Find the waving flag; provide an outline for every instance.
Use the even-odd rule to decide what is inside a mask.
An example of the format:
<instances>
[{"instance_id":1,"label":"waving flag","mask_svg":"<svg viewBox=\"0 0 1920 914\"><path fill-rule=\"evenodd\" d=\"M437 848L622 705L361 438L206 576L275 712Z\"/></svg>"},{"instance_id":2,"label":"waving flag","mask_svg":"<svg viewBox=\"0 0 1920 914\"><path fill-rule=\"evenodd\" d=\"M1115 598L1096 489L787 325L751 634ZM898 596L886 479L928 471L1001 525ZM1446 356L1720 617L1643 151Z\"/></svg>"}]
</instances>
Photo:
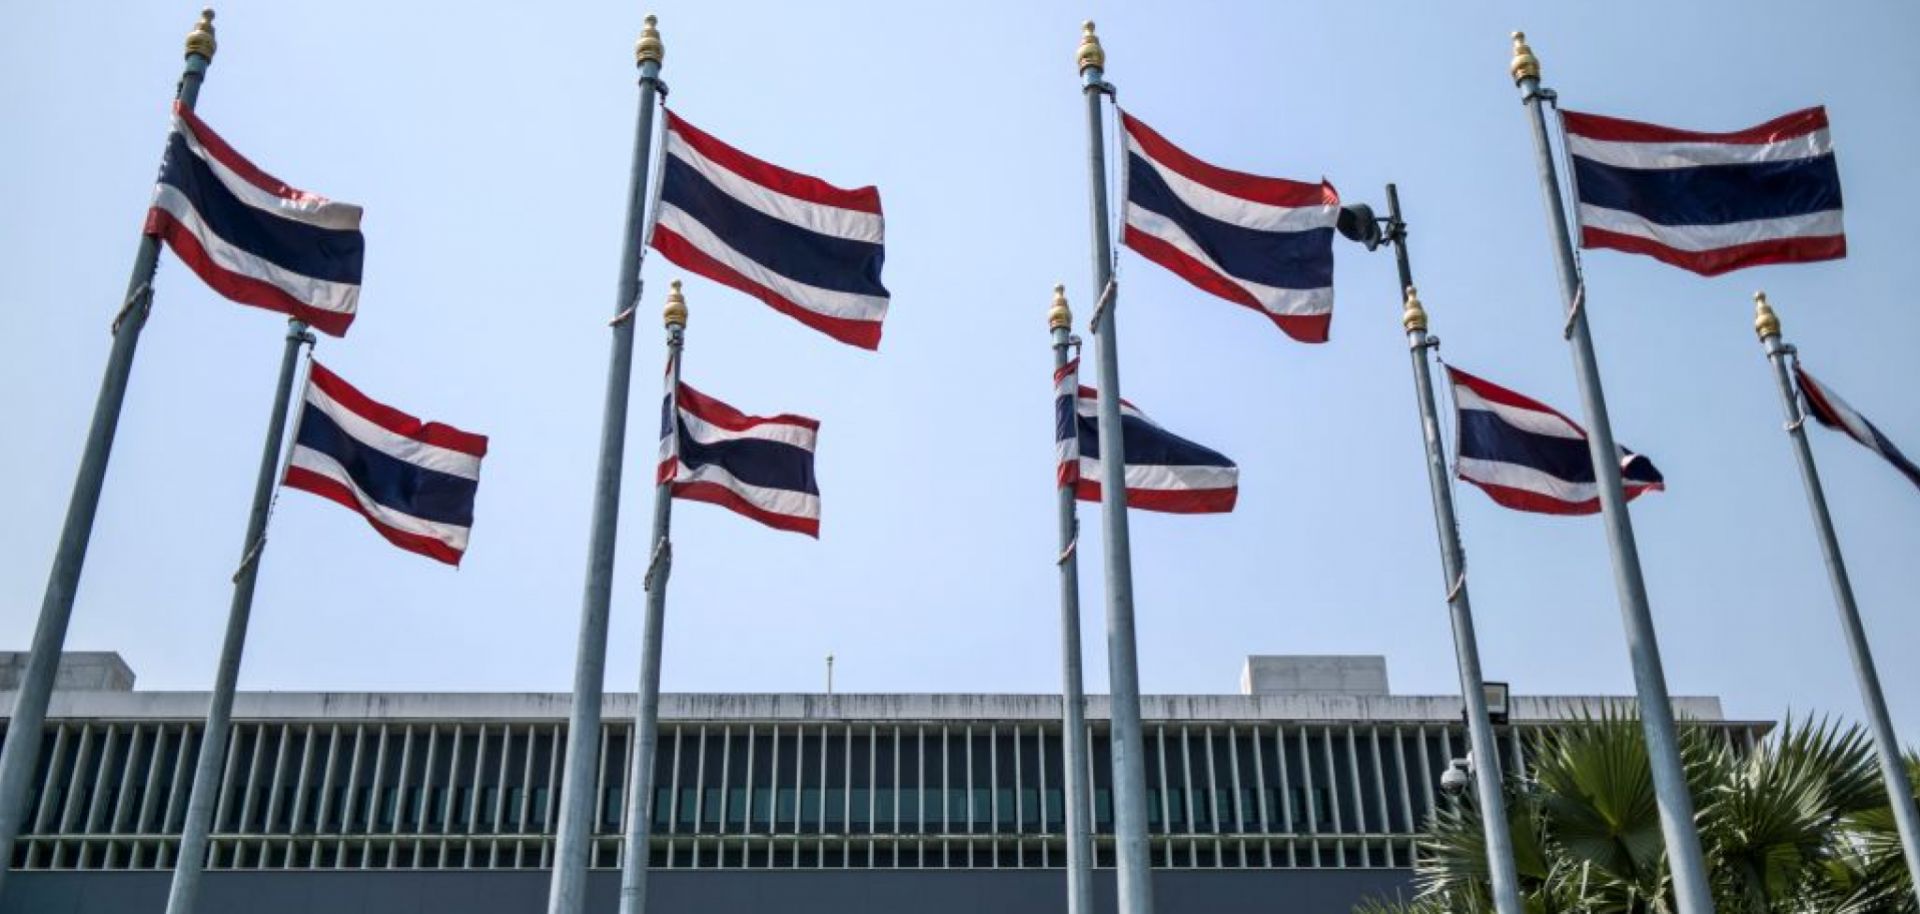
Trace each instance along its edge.
<instances>
[{"instance_id":1,"label":"waving flag","mask_svg":"<svg viewBox=\"0 0 1920 914\"><path fill-rule=\"evenodd\" d=\"M884 223L878 191L872 186L849 190L751 157L699 130L669 110L667 114L666 157L652 246L677 265L757 298L777 310L844 343L877 350L890 297L880 280L884 253Z\"/></svg>"},{"instance_id":2,"label":"waving flag","mask_svg":"<svg viewBox=\"0 0 1920 914\"><path fill-rule=\"evenodd\" d=\"M286 314L334 336L344 335L356 315L365 239L359 229L362 209L292 188L267 174L232 149L189 109L175 102L172 131L146 222L145 233L162 238L182 261L216 291L234 301Z\"/></svg>"},{"instance_id":3,"label":"waving flag","mask_svg":"<svg viewBox=\"0 0 1920 914\"><path fill-rule=\"evenodd\" d=\"M1839 259L1846 253L1841 190L1824 107L1801 110L1745 130L1728 133L1702 133L1565 110L1562 114L1579 203L1582 246L1643 254L1708 277L1754 265Z\"/></svg>"},{"instance_id":4,"label":"waving flag","mask_svg":"<svg viewBox=\"0 0 1920 914\"><path fill-rule=\"evenodd\" d=\"M1124 244L1205 291L1264 314L1293 339L1316 344L1328 340L1332 309L1333 235L1340 208L1338 194L1329 183L1312 184L1226 170L1194 158L1124 111L1120 115L1126 132Z\"/></svg>"},{"instance_id":5,"label":"waving flag","mask_svg":"<svg viewBox=\"0 0 1920 914\"><path fill-rule=\"evenodd\" d=\"M1833 392L1817 381L1798 364L1796 359L1795 372L1797 384L1813 418L1826 427L1840 431L1882 457L1917 486L1920 486L1920 468L1905 456L1880 430Z\"/></svg>"},{"instance_id":6,"label":"waving flag","mask_svg":"<svg viewBox=\"0 0 1920 914\"><path fill-rule=\"evenodd\" d=\"M1512 509L1546 514L1581 515L1599 512L1598 488L1586 432L1566 416L1539 402L1449 366L1457 412L1456 472L1460 478L1483 489L1495 502ZM1649 490L1664 490L1663 477L1648 459L1621 446L1620 459L1624 492L1628 501Z\"/></svg>"},{"instance_id":7,"label":"waving flag","mask_svg":"<svg viewBox=\"0 0 1920 914\"><path fill-rule=\"evenodd\" d=\"M371 399L317 362L312 363L284 484L288 487L304 490L336 502L363 515L376 531L398 547L458 566L467 547L482 459L487 452L488 438L435 422L426 422Z\"/></svg>"},{"instance_id":8,"label":"waving flag","mask_svg":"<svg viewBox=\"0 0 1920 914\"><path fill-rule=\"evenodd\" d=\"M672 484L673 497L710 502L774 528L819 537L820 504L813 461L818 421L788 414L770 417L749 416L682 383L676 396L663 399L660 459L657 482Z\"/></svg>"},{"instance_id":9,"label":"waving flag","mask_svg":"<svg viewBox=\"0 0 1920 914\"><path fill-rule=\"evenodd\" d=\"M1122 431L1126 460L1127 507L1171 513L1223 513L1233 511L1237 498L1237 466L1225 456L1175 435L1153 422L1126 400L1121 399ZM1074 486L1079 501L1101 501L1101 466L1097 427L1097 395L1093 389L1077 384L1078 361L1074 359L1055 373L1057 484Z\"/></svg>"}]
</instances>

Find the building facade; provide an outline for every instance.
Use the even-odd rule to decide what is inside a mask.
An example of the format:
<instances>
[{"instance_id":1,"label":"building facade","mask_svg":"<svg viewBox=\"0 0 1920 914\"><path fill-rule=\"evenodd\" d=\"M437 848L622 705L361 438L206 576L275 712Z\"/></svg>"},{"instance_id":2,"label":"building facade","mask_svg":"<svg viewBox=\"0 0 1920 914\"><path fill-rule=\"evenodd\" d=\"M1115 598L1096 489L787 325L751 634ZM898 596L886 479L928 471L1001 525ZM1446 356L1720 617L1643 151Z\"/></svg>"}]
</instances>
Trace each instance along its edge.
<instances>
[{"instance_id":1,"label":"building facade","mask_svg":"<svg viewBox=\"0 0 1920 914\"><path fill-rule=\"evenodd\" d=\"M1002 914L1064 910L1063 762L1060 697L1041 695L665 695L651 814L657 911L855 910L906 905L917 911L997 909ZM566 694L242 693L219 796L207 887L208 911L541 911L552 854L568 703ZM1466 754L1459 698L1389 695L1380 658L1252 658L1239 695L1145 697L1149 823L1161 911L1346 911L1365 896L1409 892L1414 835L1435 806L1453 801L1438 784L1447 765ZM207 700L204 693L140 692L124 686L56 692L29 812L0 912L160 910L175 851ZM613 910L628 782L632 695L609 695L599 757L592 857L596 909ZM1498 738L1507 771L1525 771L1527 732L1618 703L1621 699L1517 697ZM1111 898L1112 823L1105 698L1089 700L1094 818L1101 891ZM1717 699L1678 698L1677 711L1748 744L1768 725L1724 720Z\"/></svg>"}]
</instances>

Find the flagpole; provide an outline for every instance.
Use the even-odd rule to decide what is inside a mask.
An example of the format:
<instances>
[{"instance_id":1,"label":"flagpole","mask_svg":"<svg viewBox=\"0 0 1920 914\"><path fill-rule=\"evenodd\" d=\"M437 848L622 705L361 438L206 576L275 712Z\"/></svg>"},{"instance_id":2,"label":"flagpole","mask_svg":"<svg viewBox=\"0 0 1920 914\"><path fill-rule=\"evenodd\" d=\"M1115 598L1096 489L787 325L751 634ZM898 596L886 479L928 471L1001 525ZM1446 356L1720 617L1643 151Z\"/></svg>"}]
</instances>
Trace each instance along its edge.
<instances>
[{"instance_id":1,"label":"flagpole","mask_svg":"<svg viewBox=\"0 0 1920 914\"><path fill-rule=\"evenodd\" d=\"M633 353L633 318L642 292L640 273L655 101L664 52L654 16L648 16L634 55L639 70L640 99L612 335L588 554L588 572L584 591L558 824L548 906L549 914L579 914L584 909L596 789L596 763L600 743L606 648Z\"/></svg>"},{"instance_id":2,"label":"flagpole","mask_svg":"<svg viewBox=\"0 0 1920 914\"><path fill-rule=\"evenodd\" d=\"M160 248L158 237L142 232L123 304L113 322L110 352L31 645L0 756L0 891L13 858L14 844L23 823L25 802L37 764L45 719L100 498L139 336L147 319ZM212 9L205 9L185 41L185 65L175 95L182 106L192 110L216 48Z\"/></svg>"},{"instance_id":3,"label":"flagpole","mask_svg":"<svg viewBox=\"0 0 1920 914\"><path fill-rule=\"evenodd\" d=\"M1604 398L1584 305L1585 297L1561 198L1544 105L1553 93L1540 87L1540 65L1520 32L1515 32L1511 71L1531 117L1541 183L1548 214L1558 272L1568 312L1567 332L1588 427L1588 442L1609 541L1662 828L1673 877L1678 914L1710 914L1714 909L1677 738L1675 721L1621 480L1621 467Z\"/></svg>"},{"instance_id":4,"label":"flagpole","mask_svg":"<svg viewBox=\"0 0 1920 914\"><path fill-rule=\"evenodd\" d=\"M303 321L291 318L288 323L280 369L238 569L233 576L234 589L207 717L199 746L179 850L176 856L166 910L168 914L192 914L196 907L231 726L231 714L273 497L280 479L282 446L300 348L315 341Z\"/></svg>"},{"instance_id":5,"label":"flagpole","mask_svg":"<svg viewBox=\"0 0 1920 914\"><path fill-rule=\"evenodd\" d=\"M1916 808L1913 786L1908 779L1884 695L1828 509L1824 492L1803 427L1808 415L1802 410L1788 363L1796 350L1782 341L1779 321L1763 292L1755 294L1756 309L1755 330L1774 369L1787 419L1786 427L1795 452L1855 672L1866 708L1870 728L1909 873L1914 877L1913 891L1920 897L1920 812Z\"/></svg>"},{"instance_id":6,"label":"flagpole","mask_svg":"<svg viewBox=\"0 0 1920 914\"><path fill-rule=\"evenodd\" d=\"M1130 559L1130 548L1117 360L1116 318L1117 292L1113 282L1105 161L1102 96L1114 91L1103 79L1105 56L1090 20L1076 53L1087 104L1094 278L1099 297L1091 320L1098 358L1098 439L1101 456L1103 541L1106 578L1110 680L1110 707L1117 877L1118 914L1151 914L1153 903L1145 794L1144 757Z\"/></svg>"},{"instance_id":7,"label":"flagpole","mask_svg":"<svg viewBox=\"0 0 1920 914\"><path fill-rule=\"evenodd\" d=\"M1407 335L1424 442L1427 466L1455 647L1478 800L1486 842L1492 895L1497 914L1525 914L1518 887L1512 839L1502 789L1502 769L1487 706L1464 565L1464 559L1431 377L1428 350L1439 344L1428 336L1428 319L1413 284L1406 242L1406 225L1401 214L1396 185L1389 183L1386 188L1389 210L1388 238L1394 243L1400 283L1406 297L1402 321Z\"/></svg>"},{"instance_id":8,"label":"flagpole","mask_svg":"<svg viewBox=\"0 0 1920 914\"><path fill-rule=\"evenodd\" d=\"M1058 484L1060 597L1063 682L1062 742L1064 758L1063 798L1067 832L1067 914L1092 914L1091 833L1087 802L1090 752L1086 733L1077 558L1078 523L1075 484ZM1074 341L1070 331L1072 316L1062 286L1056 286L1048 317L1056 373L1069 362L1069 348ZM1077 412L1067 418L1077 423Z\"/></svg>"},{"instance_id":9,"label":"flagpole","mask_svg":"<svg viewBox=\"0 0 1920 914\"><path fill-rule=\"evenodd\" d=\"M646 907L647 870L650 859L650 825L646 807L653 792L654 762L657 740L666 586L673 560L669 532L672 501L671 483L663 480L656 485L649 563L644 580L647 598L644 622L635 734L631 748L622 871L619 914L642 914ZM678 280L674 280L663 313L668 361L665 383L667 402L676 410L684 332L688 313ZM677 434L677 414L670 410L663 419L670 434Z\"/></svg>"}]
</instances>

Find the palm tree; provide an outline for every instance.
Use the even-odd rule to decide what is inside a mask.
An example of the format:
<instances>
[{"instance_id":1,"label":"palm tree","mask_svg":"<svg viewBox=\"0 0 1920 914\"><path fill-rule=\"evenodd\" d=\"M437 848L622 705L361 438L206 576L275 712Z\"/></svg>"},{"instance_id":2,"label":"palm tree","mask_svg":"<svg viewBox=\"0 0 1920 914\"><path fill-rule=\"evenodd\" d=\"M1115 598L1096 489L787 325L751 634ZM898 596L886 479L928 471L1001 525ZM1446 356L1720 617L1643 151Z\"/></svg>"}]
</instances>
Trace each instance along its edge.
<instances>
[{"instance_id":1,"label":"palm tree","mask_svg":"<svg viewBox=\"0 0 1920 914\"><path fill-rule=\"evenodd\" d=\"M1721 914L1916 914L1915 896L1900 852L1885 791L1866 738L1859 728L1808 719L1789 723L1754 749L1730 745L1705 726L1682 727L1681 750L1717 911ZM1530 778L1508 784L1508 808L1521 892L1529 914L1672 914L1673 902L1651 773L1640 723L1630 717L1610 714L1539 732L1532 738ZM1436 813L1419 841L1415 868L1420 893L1410 902L1368 901L1356 914L1492 914L1482 826L1475 806L1463 801ZM1920 760L1909 758L1909 767L1920 773Z\"/></svg>"}]
</instances>

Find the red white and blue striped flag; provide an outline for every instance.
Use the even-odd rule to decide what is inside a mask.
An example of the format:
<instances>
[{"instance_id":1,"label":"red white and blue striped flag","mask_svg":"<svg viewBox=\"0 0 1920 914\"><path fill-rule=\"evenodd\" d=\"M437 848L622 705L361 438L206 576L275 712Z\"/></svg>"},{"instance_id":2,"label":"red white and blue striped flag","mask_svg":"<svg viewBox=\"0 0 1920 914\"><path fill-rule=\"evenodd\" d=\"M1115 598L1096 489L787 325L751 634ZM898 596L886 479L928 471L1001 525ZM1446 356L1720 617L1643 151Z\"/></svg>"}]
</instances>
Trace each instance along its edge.
<instances>
[{"instance_id":1,"label":"red white and blue striped flag","mask_svg":"<svg viewBox=\"0 0 1920 914\"><path fill-rule=\"evenodd\" d=\"M890 296L880 280L884 254L884 222L877 188L844 189L754 158L703 132L669 110L661 192L651 244L676 265L760 299L772 308L840 341L866 349L878 349Z\"/></svg>"},{"instance_id":2,"label":"red white and blue striped flag","mask_svg":"<svg viewBox=\"0 0 1920 914\"><path fill-rule=\"evenodd\" d=\"M1225 456L1167 431L1122 398L1122 438L1126 459L1125 475L1128 507L1170 513L1231 513L1237 500L1238 467ZM1095 390L1078 384L1078 358L1055 372L1057 485L1073 486L1077 500L1100 502L1102 473L1097 424L1097 396Z\"/></svg>"},{"instance_id":3,"label":"red white and blue striped flag","mask_svg":"<svg viewBox=\"0 0 1920 914\"><path fill-rule=\"evenodd\" d=\"M814 452L819 422L813 419L786 414L770 417L749 416L722 402L701 393L684 383L678 384L678 395L663 398L660 456L656 483L670 484L673 497L712 503L777 529L819 537L820 499L814 472Z\"/></svg>"},{"instance_id":4,"label":"red white and blue striped flag","mask_svg":"<svg viewBox=\"0 0 1920 914\"><path fill-rule=\"evenodd\" d=\"M334 336L344 335L357 313L365 239L360 230L361 208L295 189L262 171L230 147L190 110L176 101L171 134L144 231L164 240L182 261L216 291L234 301L286 314Z\"/></svg>"},{"instance_id":5,"label":"red white and blue striped flag","mask_svg":"<svg viewBox=\"0 0 1920 914\"><path fill-rule=\"evenodd\" d=\"M1457 410L1456 472L1459 478L1480 487L1498 504L1520 511L1565 515L1593 514L1600 510L1597 479L1585 430L1552 407L1447 365ZM1623 488L1628 501L1647 491L1665 489L1663 477L1647 458L1619 446Z\"/></svg>"},{"instance_id":6,"label":"red white and blue striped flag","mask_svg":"<svg viewBox=\"0 0 1920 914\"><path fill-rule=\"evenodd\" d=\"M1124 111L1120 114L1126 134L1124 244L1204 291L1262 313L1295 340L1317 344L1328 341L1332 311L1333 235L1340 209L1338 194L1329 183L1308 183L1248 174L1218 167L1191 156Z\"/></svg>"},{"instance_id":7,"label":"red white and blue striped flag","mask_svg":"<svg viewBox=\"0 0 1920 914\"><path fill-rule=\"evenodd\" d=\"M1703 133L1572 111L1561 112L1577 193L1583 248L1607 248L1646 255L1708 277L1761 264L1810 262L1842 258L1846 253L1841 189L1824 107L1813 107L1738 132Z\"/></svg>"},{"instance_id":8,"label":"red white and blue striped flag","mask_svg":"<svg viewBox=\"0 0 1920 914\"><path fill-rule=\"evenodd\" d=\"M1880 456L1916 485L1920 487L1920 468L1911 461L1874 425L1832 391L1816 380L1795 362L1796 381L1811 416L1824 426L1842 432Z\"/></svg>"},{"instance_id":9,"label":"red white and blue striped flag","mask_svg":"<svg viewBox=\"0 0 1920 914\"><path fill-rule=\"evenodd\" d=\"M308 491L360 513L378 532L396 546L457 566L467 549L482 459L487 452L488 438L436 422L427 422L371 399L317 362L312 363L284 483L287 487Z\"/></svg>"}]
</instances>

